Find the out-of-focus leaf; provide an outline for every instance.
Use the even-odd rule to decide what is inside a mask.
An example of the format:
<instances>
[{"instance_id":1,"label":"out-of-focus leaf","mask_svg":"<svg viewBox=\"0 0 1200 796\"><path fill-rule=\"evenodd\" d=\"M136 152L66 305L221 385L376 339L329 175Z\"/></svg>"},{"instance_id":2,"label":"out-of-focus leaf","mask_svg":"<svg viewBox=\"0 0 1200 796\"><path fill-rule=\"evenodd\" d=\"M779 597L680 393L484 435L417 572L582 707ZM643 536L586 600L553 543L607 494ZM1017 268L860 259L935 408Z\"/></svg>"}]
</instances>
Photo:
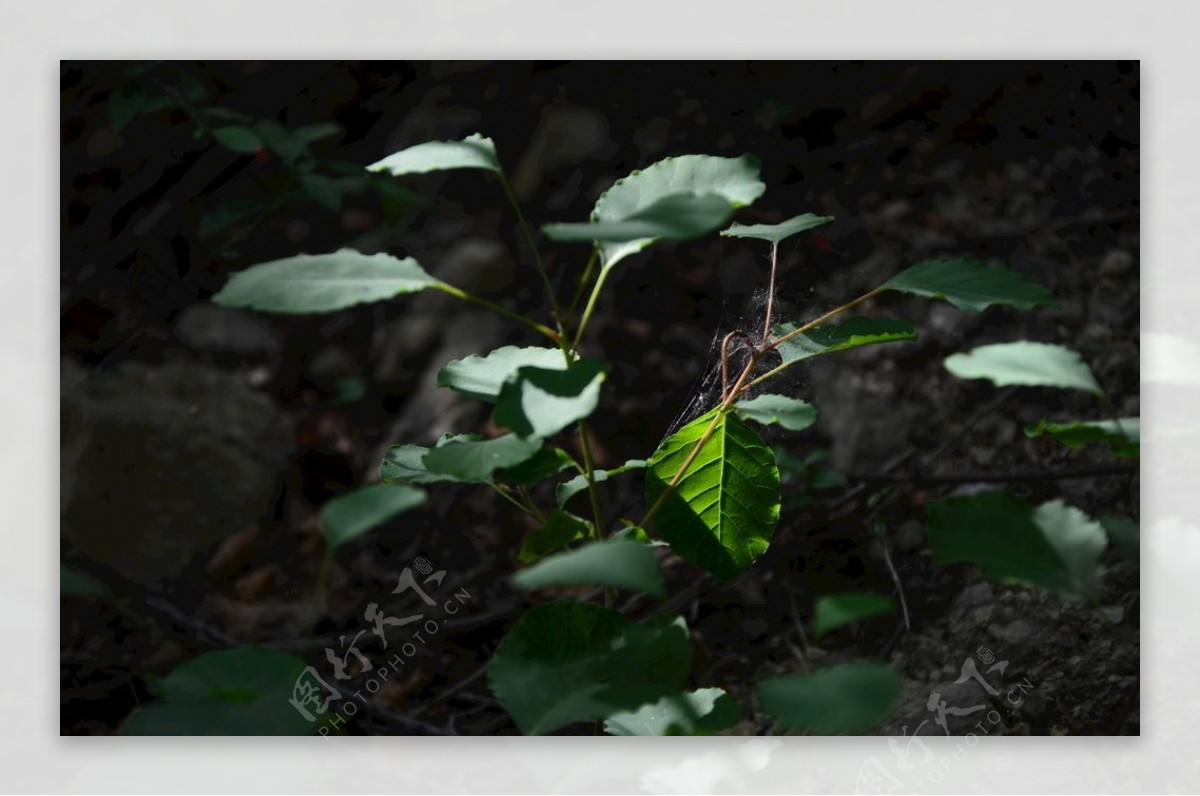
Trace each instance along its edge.
<instances>
[{"instance_id":1,"label":"out-of-focus leaf","mask_svg":"<svg viewBox=\"0 0 1200 796\"><path fill-rule=\"evenodd\" d=\"M227 149L238 154L252 154L264 146L263 141L252 128L241 126L225 126L213 130L213 135L216 141Z\"/></svg>"},{"instance_id":2,"label":"out-of-focus leaf","mask_svg":"<svg viewBox=\"0 0 1200 796\"><path fill-rule=\"evenodd\" d=\"M1140 559L1140 532L1138 524L1129 518L1111 513L1100 515L1099 520L1109 538L1113 542L1126 554L1136 560Z\"/></svg>"},{"instance_id":3,"label":"out-of-focus leaf","mask_svg":"<svg viewBox=\"0 0 1200 796\"><path fill-rule=\"evenodd\" d=\"M625 243L641 239L658 239L680 241L692 239L714 231L725 223L734 210L729 201L721 195L684 193L666 196L630 216L620 220L583 223L561 223L544 225L542 229L547 238L560 242L591 241L610 243Z\"/></svg>"},{"instance_id":4,"label":"out-of-focus leaf","mask_svg":"<svg viewBox=\"0 0 1200 796\"><path fill-rule=\"evenodd\" d=\"M572 542L592 535L592 524L558 508L547 513L545 522L526 537L518 556L518 561L523 564L531 564L549 554L559 551Z\"/></svg>"},{"instance_id":5,"label":"out-of-focus leaf","mask_svg":"<svg viewBox=\"0 0 1200 796\"><path fill-rule=\"evenodd\" d=\"M616 714L605 720L604 729L609 735L620 736L709 735L734 726L742 717L742 706L721 688L707 688L666 696L656 702L645 705L635 711Z\"/></svg>"},{"instance_id":6,"label":"out-of-focus leaf","mask_svg":"<svg viewBox=\"0 0 1200 796\"><path fill-rule=\"evenodd\" d=\"M1092 421L1072 421L1064 423L1058 423L1043 419L1037 425L1026 428L1026 434L1031 437L1050 435L1070 447L1075 448L1090 442L1103 442L1107 444L1114 455L1123 458L1138 458L1140 454L1140 419L1135 417L1108 420Z\"/></svg>"},{"instance_id":7,"label":"out-of-focus leaf","mask_svg":"<svg viewBox=\"0 0 1200 796\"><path fill-rule=\"evenodd\" d=\"M881 289L899 291L932 298L944 299L963 311L979 312L994 304L1009 305L1021 310L1028 310L1040 305L1053 305L1053 298L1048 290L1003 267L986 265L978 261L967 259L936 259L920 262L888 280Z\"/></svg>"},{"instance_id":8,"label":"out-of-focus leaf","mask_svg":"<svg viewBox=\"0 0 1200 796\"><path fill-rule=\"evenodd\" d=\"M514 575L513 583L524 590L552 587L595 586L623 588L646 593L659 598L664 596L663 583L656 556L650 546L635 541L608 540L591 543L566 552L555 554Z\"/></svg>"},{"instance_id":9,"label":"out-of-focus leaf","mask_svg":"<svg viewBox=\"0 0 1200 796\"><path fill-rule=\"evenodd\" d=\"M575 465L573 458L565 451L560 448L543 448L527 461L510 468L505 468L497 473L496 479L519 485L529 485L539 483L555 475L563 470Z\"/></svg>"},{"instance_id":10,"label":"out-of-focus leaf","mask_svg":"<svg viewBox=\"0 0 1200 796\"><path fill-rule=\"evenodd\" d=\"M889 598L879 595L863 593L845 593L821 597L816 603L814 621L814 635L818 638L839 627L893 611L893 603Z\"/></svg>"},{"instance_id":11,"label":"out-of-focus leaf","mask_svg":"<svg viewBox=\"0 0 1200 796\"><path fill-rule=\"evenodd\" d=\"M560 507L564 506L570 498L588 488L588 483L585 475L580 474L568 481L558 485L555 490L556 503ZM628 460L621 466L607 470L597 470L593 472L593 477L596 483L601 483L616 475L632 470L643 469L647 466L646 460Z\"/></svg>"},{"instance_id":12,"label":"out-of-focus leaf","mask_svg":"<svg viewBox=\"0 0 1200 796\"><path fill-rule=\"evenodd\" d=\"M980 346L967 353L953 354L945 359L945 367L956 376L967 379L986 378L998 386L1039 386L1081 390L1102 396L1103 391L1090 369L1077 352L1057 345L1022 340L1014 342Z\"/></svg>"},{"instance_id":13,"label":"out-of-focus leaf","mask_svg":"<svg viewBox=\"0 0 1200 796\"><path fill-rule=\"evenodd\" d=\"M757 695L761 709L778 720L783 727L824 735L864 733L888 718L903 686L903 678L884 664L859 662L838 666L807 675L786 675L766 679L758 684Z\"/></svg>"},{"instance_id":14,"label":"out-of-focus leaf","mask_svg":"<svg viewBox=\"0 0 1200 796\"><path fill-rule=\"evenodd\" d=\"M136 83L129 82L123 84L113 91L108 104L108 113L110 122L117 133L143 110L146 98L142 90Z\"/></svg>"},{"instance_id":15,"label":"out-of-focus leaf","mask_svg":"<svg viewBox=\"0 0 1200 796\"><path fill-rule=\"evenodd\" d=\"M332 550L396 516L422 504L427 497L424 491L411 486L396 484L375 484L360 488L331 500L322 507L320 516L322 529L327 540L328 547Z\"/></svg>"},{"instance_id":16,"label":"out-of-focus leaf","mask_svg":"<svg viewBox=\"0 0 1200 796\"><path fill-rule=\"evenodd\" d=\"M91 576L79 570L64 564L60 564L60 594L64 596L93 596L106 598L110 596L109 589Z\"/></svg>"},{"instance_id":17,"label":"out-of-focus leaf","mask_svg":"<svg viewBox=\"0 0 1200 796\"><path fill-rule=\"evenodd\" d=\"M386 172L396 176L454 169L482 169L498 173L502 171L492 140L479 134L473 134L460 141L435 141L419 144L399 151L367 167L369 171Z\"/></svg>"},{"instance_id":18,"label":"out-of-focus leaf","mask_svg":"<svg viewBox=\"0 0 1200 796\"><path fill-rule=\"evenodd\" d=\"M815 423L817 414L815 407L805 401L775 394L764 394L751 399L739 401L734 405L734 410L740 417L766 425L777 424L790 431L802 431Z\"/></svg>"}]
</instances>

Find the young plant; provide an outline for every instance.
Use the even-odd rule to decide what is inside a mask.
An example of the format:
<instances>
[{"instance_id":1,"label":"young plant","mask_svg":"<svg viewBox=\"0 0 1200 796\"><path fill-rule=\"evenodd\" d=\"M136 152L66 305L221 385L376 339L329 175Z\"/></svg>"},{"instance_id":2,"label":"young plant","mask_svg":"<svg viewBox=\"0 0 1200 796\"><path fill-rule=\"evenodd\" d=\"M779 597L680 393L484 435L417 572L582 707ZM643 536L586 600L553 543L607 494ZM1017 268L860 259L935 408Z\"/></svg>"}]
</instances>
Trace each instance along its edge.
<instances>
[{"instance_id":1,"label":"young plant","mask_svg":"<svg viewBox=\"0 0 1200 796\"><path fill-rule=\"evenodd\" d=\"M235 275L214 299L218 304L282 313L328 312L426 290L438 290L501 314L545 340L538 347L505 347L444 364L439 384L494 406L492 422L508 432L490 439L469 432L446 436L430 448L403 444L391 448L381 466L381 480L401 491L392 500L376 485L358 501L348 498L332 513L331 544L338 544L422 500L421 487L439 483L477 484L493 490L529 517L534 527L514 558L523 566L512 579L517 587L530 590L593 587L588 597L539 604L515 621L486 671L491 689L523 734L549 733L579 722L598 721L611 734L712 733L740 720L743 709L720 688L688 690L693 650L683 618L659 611L637 622L611 607L617 589L664 597L659 558L669 552L726 581L748 568L768 549L780 515L781 482L775 454L755 428L766 424L797 432L814 423L817 409L796 396L763 391L779 373L813 357L867 345L913 340L915 329L904 320L845 316L885 293L898 292L947 301L962 311L979 312L996 303L1025 310L1052 302L1049 292L1009 270L961 258L920 261L866 293L807 320L777 317L775 286L780 242L833 221L807 212L774 225L727 225L734 212L757 201L765 190L755 158L690 155L667 158L619 180L599 198L587 222L547 224L541 230L550 241L591 247L571 301L556 294L539 254L539 242L514 197L491 139L474 134L461 141L430 142L402 150L367 168L396 177L448 169L488 171L513 208L550 308L550 318L539 320L431 277L413 258L349 250L298 256L257 265ZM769 248L771 269L762 324L733 330L722 340L720 400L640 459L609 470L597 469L586 425L609 383L606 363L581 354L581 345L611 272L657 241L685 241L722 229L720 235ZM880 663L855 663L810 674L769 678L757 690L759 707L784 729L858 733L885 718L901 686L900 676ZM1055 568L1065 555L1038 535L1048 511L1016 506L1029 516L1024 526L1043 558L1026 580L1079 594L1095 594L1086 571L1064 581ZM645 507L637 523L609 524L597 483L644 471ZM890 600L869 595L841 595L819 605L816 633L892 609ZM973 514L988 507L965 504L939 511L936 527L955 526L953 514ZM1043 426L1036 432L1090 439L1110 431ZM555 479L555 505L537 505L529 487ZM579 458L553 442L572 435ZM370 516L360 521L353 516L358 502ZM966 549L945 560L972 560Z\"/></svg>"}]
</instances>

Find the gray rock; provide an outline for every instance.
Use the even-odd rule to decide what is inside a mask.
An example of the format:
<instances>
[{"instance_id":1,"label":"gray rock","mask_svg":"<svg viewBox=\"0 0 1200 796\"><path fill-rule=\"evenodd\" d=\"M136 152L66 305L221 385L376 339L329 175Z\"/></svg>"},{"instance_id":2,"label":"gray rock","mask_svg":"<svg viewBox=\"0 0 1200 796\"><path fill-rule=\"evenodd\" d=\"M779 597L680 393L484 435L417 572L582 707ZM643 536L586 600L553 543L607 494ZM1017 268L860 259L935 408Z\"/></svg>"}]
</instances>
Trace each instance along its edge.
<instances>
[{"instance_id":1,"label":"gray rock","mask_svg":"<svg viewBox=\"0 0 1200 796\"><path fill-rule=\"evenodd\" d=\"M292 441L291 423L271 400L225 372L196 363L177 361L158 367L129 362L115 370L92 375L64 391L61 398L61 518L63 539L86 555L129 578L149 584L174 577L198 557L206 556L220 541L270 512L281 472L287 468Z\"/></svg>"},{"instance_id":2,"label":"gray rock","mask_svg":"<svg viewBox=\"0 0 1200 796\"><path fill-rule=\"evenodd\" d=\"M201 302L187 307L180 314L174 325L175 336L186 346L195 351L215 353L230 353L242 356L258 355L273 358L278 356L281 346L278 332L275 327L261 317L242 310L226 308L209 302Z\"/></svg>"},{"instance_id":3,"label":"gray rock","mask_svg":"<svg viewBox=\"0 0 1200 796\"><path fill-rule=\"evenodd\" d=\"M992 635L1002 640L1012 644L1019 644L1025 642L1031 637L1033 629L1029 623L1023 620L1017 620L1005 625L993 625L988 629Z\"/></svg>"}]
</instances>

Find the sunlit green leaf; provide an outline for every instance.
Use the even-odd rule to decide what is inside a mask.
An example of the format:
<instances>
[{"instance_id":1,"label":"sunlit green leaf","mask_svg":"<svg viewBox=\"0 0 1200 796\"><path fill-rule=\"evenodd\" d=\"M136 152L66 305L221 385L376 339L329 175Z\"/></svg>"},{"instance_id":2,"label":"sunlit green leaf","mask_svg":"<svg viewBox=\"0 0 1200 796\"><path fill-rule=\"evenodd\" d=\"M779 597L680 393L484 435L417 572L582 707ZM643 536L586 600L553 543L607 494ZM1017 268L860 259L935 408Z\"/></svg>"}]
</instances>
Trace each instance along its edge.
<instances>
[{"instance_id":1,"label":"sunlit green leaf","mask_svg":"<svg viewBox=\"0 0 1200 796\"><path fill-rule=\"evenodd\" d=\"M956 376L967 379L986 378L998 386L1042 386L1082 390L1103 396L1103 391L1090 369L1077 352L1057 345L1022 340L1014 342L982 346L965 353L953 354L945 359L945 367Z\"/></svg>"},{"instance_id":2,"label":"sunlit green leaf","mask_svg":"<svg viewBox=\"0 0 1200 796\"><path fill-rule=\"evenodd\" d=\"M363 487L331 500L323 506L320 514L321 526L331 550L365 533L380 524L423 503L427 494L422 490L407 485L376 484Z\"/></svg>"},{"instance_id":3,"label":"sunlit green leaf","mask_svg":"<svg viewBox=\"0 0 1200 796\"><path fill-rule=\"evenodd\" d=\"M1070 447L1075 448L1090 442L1105 442L1116 456L1123 458L1138 458L1140 454L1140 423L1137 417L1091 421L1074 421L1063 423L1058 423L1043 419L1037 425L1026 428L1026 434L1032 438L1049 434Z\"/></svg>"},{"instance_id":4,"label":"sunlit green leaf","mask_svg":"<svg viewBox=\"0 0 1200 796\"><path fill-rule=\"evenodd\" d=\"M893 603L889 598L879 595L863 593L845 593L821 597L817 601L814 614L814 635L818 638L839 627L892 611Z\"/></svg>"},{"instance_id":5,"label":"sunlit green leaf","mask_svg":"<svg viewBox=\"0 0 1200 796\"><path fill-rule=\"evenodd\" d=\"M707 688L694 691L669 695L653 703L645 705L635 711L615 714L605 721L604 728L609 735L622 736L709 735L728 728L738 723L742 717L742 706L721 688Z\"/></svg>"},{"instance_id":6,"label":"sunlit green leaf","mask_svg":"<svg viewBox=\"0 0 1200 796\"><path fill-rule=\"evenodd\" d=\"M881 723L889 717L903 685L902 677L884 664L859 662L842 665L807 675L786 675L766 679L758 684L757 695L761 709L787 728L823 735L862 733Z\"/></svg>"},{"instance_id":7,"label":"sunlit green leaf","mask_svg":"<svg viewBox=\"0 0 1200 796\"><path fill-rule=\"evenodd\" d=\"M545 438L590 415L598 405L601 387L608 370L607 364L597 358L585 358L572 363L565 370L523 366L502 386L493 417L494 422L500 427L509 429L522 438Z\"/></svg>"},{"instance_id":8,"label":"sunlit green leaf","mask_svg":"<svg viewBox=\"0 0 1200 796\"><path fill-rule=\"evenodd\" d=\"M685 155L661 160L642 170L635 171L613 184L597 201L590 220L595 223L622 222L646 210L664 198L681 194L720 195L733 209L749 205L765 192L765 186L759 179L759 162L749 154L738 158L727 158L698 155ZM601 263L604 268L610 268L622 259L651 245L656 238L650 237L633 241L601 244Z\"/></svg>"},{"instance_id":9,"label":"sunlit green leaf","mask_svg":"<svg viewBox=\"0 0 1200 796\"><path fill-rule=\"evenodd\" d=\"M1107 541L1103 528L1077 509L1055 501L1035 507L1004 490L967 497L953 497L931 504L928 509L928 537L937 563L974 563L990 577L1004 582L1018 582L1040 587L1066 598L1097 599L1102 572L1099 561Z\"/></svg>"},{"instance_id":10,"label":"sunlit green leaf","mask_svg":"<svg viewBox=\"0 0 1200 796\"><path fill-rule=\"evenodd\" d=\"M920 262L888 280L881 289L899 291L932 298L944 299L963 311L979 312L993 304L1009 305L1022 310L1028 310L1040 305L1053 305L1053 298L1048 290L1003 267L986 265L978 261L967 259L936 259Z\"/></svg>"},{"instance_id":11,"label":"sunlit green leaf","mask_svg":"<svg viewBox=\"0 0 1200 796\"><path fill-rule=\"evenodd\" d=\"M380 480L386 483L427 484L444 482L461 483L465 481L451 474L431 471L425 463L425 457L432 448L409 444L390 447L380 467ZM442 445L454 441L478 441L484 439L478 435L444 435L436 445ZM487 478L484 483L491 481Z\"/></svg>"},{"instance_id":12,"label":"sunlit green leaf","mask_svg":"<svg viewBox=\"0 0 1200 796\"><path fill-rule=\"evenodd\" d=\"M649 462L646 481L646 504L654 507L712 422L715 414L719 415L714 429L686 470L678 484L663 501L652 520L657 532L677 554L723 579L729 579L758 558L766 550L779 517L780 479L773 453L746 423L733 414L714 410L689 423L662 443Z\"/></svg>"},{"instance_id":13,"label":"sunlit green leaf","mask_svg":"<svg viewBox=\"0 0 1200 796\"><path fill-rule=\"evenodd\" d=\"M918 337L912 326L905 321L888 319L854 318L843 323L819 326L796 336L778 346L777 350L785 365L823 354L873 344L914 340ZM773 330L777 339L797 329L798 324L787 323L778 326Z\"/></svg>"},{"instance_id":14,"label":"sunlit green leaf","mask_svg":"<svg viewBox=\"0 0 1200 796\"><path fill-rule=\"evenodd\" d=\"M496 401L505 382L522 367L563 370L568 367L561 350L550 348L505 346L494 350L485 355L472 355L459 360L453 360L439 371L437 379L439 385L488 402Z\"/></svg>"},{"instance_id":15,"label":"sunlit green leaf","mask_svg":"<svg viewBox=\"0 0 1200 796\"><path fill-rule=\"evenodd\" d=\"M486 673L491 690L525 735L543 734L582 721L606 718L614 714L633 710L681 689L690 671L692 648L682 619L663 619L637 624L613 610L591 603L558 602L535 606L516 621L497 649Z\"/></svg>"},{"instance_id":16,"label":"sunlit green leaf","mask_svg":"<svg viewBox=\"0 0 1200 796\"><path fill-rule=\"evenodd\" d=\"M443 284L426 273L413 258L398 259L386 254L366 255L350 249L343 249L328 254L295 256L256 265L235 274L213 298L214 303L230 307L248 307L262 311L295 314L330 312L359 304L380 301L402 294L439 287Z\"/></svg>"},{"instance_id":17,"label":"sunlit green leaf","mask_svg":"<svg viewBox=\"0 0 1200 796\"><path fill-rule=\"evenodd\" d=\"M256 647L240 647L207 653L182 664L152 687L158 699L135 711L121 729L124 735L268 736L273 735L302 735L312 733L318 725L301 715L291 703L294 683L305 668L305 662L287 653Z\"/></svg>"},{"instance_id":18,"label":"sunlit green leaf","mask_svg":"<svg viewBox=\"0 0 1200 796\"><path fill-rule=\"evenodd\" d=\"M584 223L562 223L545 225L542 229L548 239L562 242L583 241L594 241L610 243L624 243L641 239L658 239L680 241L692 239L713 231L725 224L734 209L729 200L720 195L684 193L665 196L630 216L619 220Z\"/></svg>"},{"instance_id":19,"label":"sunlit green leaf","mask_svg":"<svg viewBox=\"0 0 1200 796\"><path fill-rule=\"evenodd\" d=\"M658 597L664 596L663 583L656 556L650 546L638 542L621 540L611 541L607 540L590 543L569 551L553 555L518 573L513 578L514 584L523 589L534 589L552 587L595 586L623 588L643 592Z\"/></svg>"},{"instance_id":20,"label":"sunlit green leaf","mask_svg":"<svg viewBox=\"0 0 1200 796\"><path fill-rule=\"evenodd\" d=\"M815 423L817 414L815 407L805 401L775 394L764 394L751 399L739 401L734 405L734 410L741 418L754 421L765 425L777 424L790 431L802 431Z\"/></svg>"},{"instance_id":21,"label":"sunlit green leaf","mask_svg":"<svg viewBox=\"0 0 1200 796\"><path fill-rule=\"evenodd\" d=\"M401 150L367 167L368 171L382 171L396 176L456 169L482 169L498 173L502 171L492 140L479 134L473 134L460 141L433 141L420 144Z\"/></svg>"},{"instance_id":22,"label":"sunlit green leaf","mask_svg":"<svg viewBox=\"0 0 1200 796\"><path fill-rule=\"evenodd\" d=\"M806 213L777 224L769 224L743 225L739 223L735 223L729 228L719 233L724 237L747 238L763 240L776 244L798 233L810 230L829 223L835 219L831 216L820 216L810 213Z\"/></svg>"}]
</instances>

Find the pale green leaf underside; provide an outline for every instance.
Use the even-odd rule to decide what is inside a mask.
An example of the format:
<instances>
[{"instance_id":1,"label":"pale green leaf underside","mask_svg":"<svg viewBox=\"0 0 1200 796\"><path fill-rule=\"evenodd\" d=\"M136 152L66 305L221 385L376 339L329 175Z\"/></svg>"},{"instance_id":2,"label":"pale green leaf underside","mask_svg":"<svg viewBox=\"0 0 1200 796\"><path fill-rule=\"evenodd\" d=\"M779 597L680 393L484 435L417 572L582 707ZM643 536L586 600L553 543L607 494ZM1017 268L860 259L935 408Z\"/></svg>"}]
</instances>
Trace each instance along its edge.
<instances>
[{"instance_id":1,"label":"pale green leaf underside","mask_svg":"<svg viewBox=\"0 0 1200 796\"><path fill-rule=\"evenodd\" d=\"M728 158L699 155L686 155L662 160L619 180L598 199L590 220L596 223L621 222L650 207L665 197L681 194L718 195L724 198L732 208L747 206L756 200L765 190L765 184L759 180L759 162L751 156ZM609 268L625 257L642 250L654 242L654 237L619 243L605 243L600 246L602 267Z\"/></svg>"},{"instance_id":2,"label":"pale green leaf underside","mask_svg":"<svg viewBox=\"0 0 1200 796\"><path fill-rule=\"evenodd\" d=\"M854 318L842 323L819 326L780 344L777 350L784 364L790 364L815 356L866 345L913 340L917 338L917 334L911 325L904 321L889 319ZM797 324L788 323L778 326L773 330L776 337L781 337L797 328Z\"/></svg>"},{"instance_id":3,"label":"pale green leaf underside","mask_svg":"<svg viewBox=\"0 0 1200 796\"><path fill-rule=\"evenodd\" d=\"M864 733L888 718L903 686L903 678L884 664L859 662L837 666L808 675L787 675L766 679L758 684L757 695L761 709L778 720L784 727L823 735Z\"/></svg>"},{"instance_id":4,"label":"pale green leaf underside","mask_svg":"<svg viewBox=\"0 0 1200 796\"><path fill-rule=\"evenodd\" d=\"M650 546L634 541L617 540L594 542L570 551L553 555L518 573L513 578L514 584L523 589L534 589L550 587L594 586L623 588L646 593L656 597L664 596L663 583L656 556Z\"/></svg>"},{"instance_id":5,"label":"pale green leaf underside","mask_svg":"<svg viewBox=\"0 0 1200 796\"><path fill-rule=\"evenodd\" d=\"M725 197L713 194L695 194L687 193L667 196L629 217L621 220L584 223L561 223L544 225L542 230L549 239L561 242L591 241L609 243L625 243L638 240L653 239L684 241L712 232L727 222L734 208Z\"/></svg>"},{"instance_id":6,"label":"pale green leaf underside","mask_svg":"<svg viewBox=\"0 0 1200 796\"><path fill-rule=\"evenodd\" d=\"M498 398L505 382L516 373L518 369L524 366L561 370L568 367L561 350L552 348L506 346L494 350L483 356L473 355L450 362L439 371L437 378L438 384L484 401L493 402Z\"/></svg>"},{"instance_id":7,"label":"pale green leaf underside","mask_svg":"<svg viewBox=\"0 0 1200 796\"><path fill-rule=\"evenodd\" d=\"M947 498L929 506L927 535L937 563L974 563L991 578L1005 582L1018 582L1043 588L1065 598L1096 599L1102 573L1099 562L1106 540L1103 528L1078 510L1056 501L1037 508L1006 491L996 491L975 496Z\"/></svg>"},{"instance_id":8,"label":"pale green leaf underside","mask_svg":"<svg viewBox=\"0 0 1200 796\"><path fill-rule=\"evenodd\" d=\"M766 550L779 517L780 477L773 453L746 423L731 413L721 415L715 430L653 518L658 533L678 555L724 579L729 579L758 558ZM649 461L646 482L647 505L654 505L714 418L715 409L683 427L664 442Z\"/></svg>"},{"instance_id":9,"label":"pale green leaf underside","mask_svg":"<svg viewBox=\"0 0 1200 796\"><path fill-rule=\"evenodd\" d=\"M320 514L321 526L330 549L335 549L342 544L363 534L380 524L423 503L427 494L422 490L407 485L376 484L363 487L331 500L323 506Z\"/></svg>"},{"instance_id":10,"label":"pale green leaf underside","mask_svg":"<svg viewBox=\"0 0 1200 796\"><path fill-rule=\"evenodd\" d=\"M734 406L734 410L741 418L754 421L765 425L777 424L790 431L801 431L815 423L817 414L815 407L805 401L775 394L764 394L751 399L737 402Z\"/></svg>"},{"instance_id":11,"label":"pale green leaf underside","mask_svg":"<svg viewBox=\"0 0 1200 796\"><path fill-rule=\"evenodd\" d=\"M560 507L564 506L570 498L588 488L586 476L580 474L568 481L558 485L555 490L556 503ZM629 460L619 467L608 470L594 470L593 477L596 483L601 483L616 475L632 470L645 468L648 463L644 460Z\"/></svg>"},{"instance_id":12,"label":"pale green leaf underside","mask_svg":"<svg viewBox=\"0 0 1200 796\"><path fill-rule=\"evenodd\" d=\"M1070 447L1075 448L1090 442L1105 442L1116 456L1123 458L1138 458L1140 454L1140 419L1135 417L1095 421L1071 421L1059 423L1043 419L1037 424L1026 429L1026 434L1030 437L1049 435Z\"/></svg>"},{"instance_id":13,"label":"pale green leaf underside","mask_svg":"<svg viewBox=\"0 0 1200 796\"><path fill-rule=\"evenodd\" d=\"M496 470L514 466L531 458L542 447L539 439L523 439L513 434L507 434L493 439L479 440L455 440L440 444L428 452L423 459L424 466L430 471L446 474L465 482L482 483L490 482Z\"/></svg>"},{"instance_id":14,"label":"pale green leaf underside","mask_svg":"<svg viewBox=\"0 0 1200 796\"><path fill-rule=\"evenodd\" d=\"M549 369L526 366L520 368L502 387L493 418L497 426L511 430L522 438L545 438L590 415L599 403L601 385L605 379L608 367L603 361L593 358L586 358L573 363L565 369Z\"/></svg>"},{"instance_id":15,"label":"pale green leaf underside","mask_svg":"<svg viewBox=\"0 0 1200 796\"><path fill-rule=\"evenodd\" d=\"M1083 390L1098 395L1103 395L1103 391L1090 369L1077 352L1057 345L1028 341L1018 341L977 347L969 352L951 355L944 360L945 367L956 376L967 379L985 378L1000 386L1036 386Z\"/></svg>"},{"instance_id":16,"label":"pale green leaf underside","mask_svg":"<svg viewBox=\"0 0 1200 796\"><path fill-rule=\"evenodd\" d=\"M389 173L396 176L456 169L482 169L498 173L502 171L492 140L480 134L473 134L460 141L431 141L403 149L367 167L369 171Z\"/></svg>"},{"instance_id":17,"label":"pale green leaf underside","mask_svg":"<svg viewBox=\"0 0 1200 796\"><path fill-rule=\"evenodd\" d=\"M582 721L606 718L614 714L633 710L681 689L690 670L692 649L683 620L635 623L615 611L598 605L575 602L558 602L535 606L518 619L498 647L487 669L489 688L525 735L543 734Z\"/></svg>"},{"instance_id":18,"label":"pale green leaf underside","mask_svg":"<svg viewBox=\"0 0 1200 796\"><path fill-rule=\"evenodd\" d=\"M1048 290L1003 267L990 267L978 261L966 259L936 259L920 262L893 277L881 288L946 300L961 310L979 312L993 304L1008 305L1025 311L1041 305L1053 304L1053 298Z\"/></svg>"},{"instance_id":19,"label":"pale green leaf underside","mask_svg":"<svg viewBox=\"0 0 1200 796\"><path fill-rule=\"evenodd\" d=\"M721 688L705 688L699 690L670 695L650 704L645 705L635 711L616 714L605 720L604 729L609 735L618 736L709 735L731 727L742 719L742 707Z\"/></svg>"},{"instance_id":20,"label":"pale green leaf underside","mask_svg":"<svg viewBox=\"0 0 1200 796\"><path fill-rule=\"evenodd\" d=\"M425 462L426 455L433 449L417 445L408 444L392 446L386 453L380 468L380 480L386 483L428 484L433 483L463 483L464 480L448 473L435 472L429 469ZM455 435L447 435L442 437L435 445L439 446L454 441L476 441L484 439L477 434ZM488 483L491 479L487 479L482 483Z\"/></svg>"},{"instance_id":21,"label":"pale green leaf underside","mask_svg":"<svg viewBox=\"0 0 1200 796\"><path fill-rule=\"evenodd\" d=\"M235 274L213 298L214 303L229 307L245 307L267 312L298 314L329 312L360 304L376 302L402 294L444 286L442 282L431 277L411 258L399 259L386 254L367 255L350 249L341 249L333 253L314 255L299 255L256 265Z\"/></svg>"},{"instance_id":22,"label":"pale green leaf underside","mask_svg":"<svg viewBox=\"0 0 1200 796\"><path fill-rule=\"evenodd\" d=\"M747 225L736 223L720 233L724 237L747 238L763 240L776 244L796 234L813 229L832 222L835 218L831 216L820 216L810 213L805 213L780 223L769 225L765 224Z\"/></svg>"},{"instance_id":23,"label":"pale green leaf underside","mask_svg":"<svg viewBox=\"0 0 1200 796\"><path fill-rule=\"evenodd\" d=\"M892 611L893 603L889 598L879 595L863 593L846 593L822 597L816 603L814 615L814 635L818 638L839 627Z\"/></svg>"}]
</instances>

